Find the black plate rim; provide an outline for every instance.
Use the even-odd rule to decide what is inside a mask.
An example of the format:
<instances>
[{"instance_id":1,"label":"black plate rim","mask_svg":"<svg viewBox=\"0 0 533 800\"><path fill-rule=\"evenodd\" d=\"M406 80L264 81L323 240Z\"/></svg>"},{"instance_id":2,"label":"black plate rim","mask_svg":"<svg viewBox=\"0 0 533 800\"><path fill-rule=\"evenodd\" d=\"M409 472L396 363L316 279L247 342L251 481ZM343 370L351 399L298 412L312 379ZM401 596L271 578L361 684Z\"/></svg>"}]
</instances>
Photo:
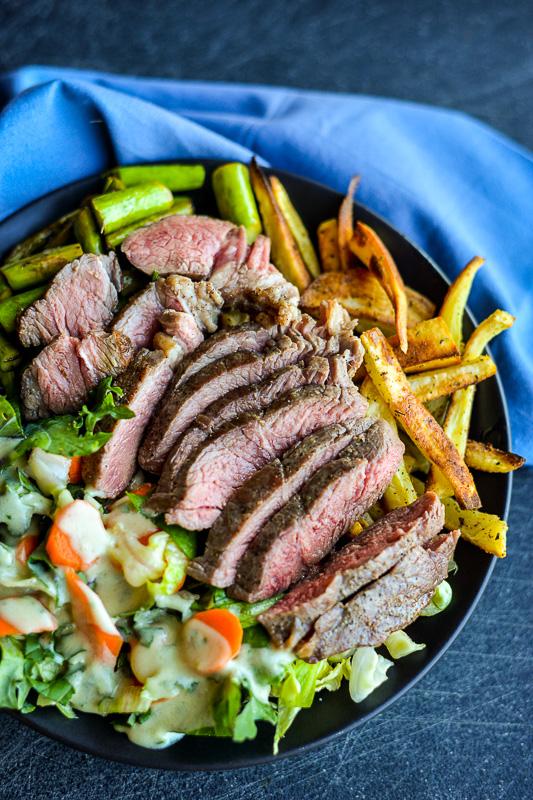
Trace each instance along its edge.
<instances>
[{"instance_id":1,"label":"black plate rim","mask_svg":"<svg viewBox=\"0 0 533 800\"><path fill-rule=\"evenodd\" d=\"M479 602L493 571L497 558L492 556L486 567L484 577L478 591L453 631L430 659L414 675L406 684L385 701L335 732L321 736L316 740L276 754L269 754L241 759L236 763L212 760L205 764L193 763L177 763L170 765L151 766L145 763L146 759L121 756L120 751L108 755L96 746L81 744L71 741L68 737L49 730L45 722L36 721L32 714L28 715L11 709L0 709L40 734L82 753L98 757L111 762L149 769L162 769L167 771L188 772L215 771L246 768L282 760L303 754L335 740L367 722L387 709L404 695L427 674L453 643L467 623ZM97 180L101 176L97 174L84 177L59 187L32 201L0 221L0 234L5 225L16 223L17 218L38 205L50 201L62 193L74 190L86 182ZM373 216L397 238L402 240L425 260L446 284L450 284L449 278L425 251L371 208L355 202L354 206ZM295 179L319 190L335 193L341 202L343 194L321 182L280 169L268 167L265 171L290 180ZM509 448L511 450L511 429L507 403L500 376L498 372L495 376ZM180 162L185 163L201 163L211 168L229 161L226 159L192 159L170 159L151 162L160 164ZM503 476L507 481L503 519L507 519L511 501L513 472ZM467 314L473 325L477 325L476 318L467 306ZM138 747L142 754L154 752Z\"/></svg>"}]
</instances>

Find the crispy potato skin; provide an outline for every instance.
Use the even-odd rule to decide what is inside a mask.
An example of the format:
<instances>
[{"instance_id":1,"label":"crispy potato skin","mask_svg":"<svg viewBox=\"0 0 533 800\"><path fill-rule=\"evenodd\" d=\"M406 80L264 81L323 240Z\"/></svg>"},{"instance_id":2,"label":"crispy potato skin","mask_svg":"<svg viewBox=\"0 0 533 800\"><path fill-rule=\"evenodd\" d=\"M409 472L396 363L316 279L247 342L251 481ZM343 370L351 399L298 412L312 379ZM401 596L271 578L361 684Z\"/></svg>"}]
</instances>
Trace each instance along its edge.
<instances>
[{"instance_id":1,"label":"crispy potato skin","mask_svg":"<svg viewBox=\"0 0 533 800\"><path fill-rule=\"evenodd\" d=\"M519 468L525 463L525 459L518 455L509 451L504 451L496 448L489 443L483 443L468 439L465 454L465 461L469 467L482 471L496 473L506 473Z\"/></svg>"},{"instance_id":2,"label":"crispy potato skin","mask_svg":"<svg viewBox=\"0 0 533 800\"><path fill-rule=\"evenodd\" d=\"M319 225L317 230L318 248L323 271L337 273L341 271L341 264L338 239L338 223L335 218L326 220Z\"/></svg>"}]
</instances>

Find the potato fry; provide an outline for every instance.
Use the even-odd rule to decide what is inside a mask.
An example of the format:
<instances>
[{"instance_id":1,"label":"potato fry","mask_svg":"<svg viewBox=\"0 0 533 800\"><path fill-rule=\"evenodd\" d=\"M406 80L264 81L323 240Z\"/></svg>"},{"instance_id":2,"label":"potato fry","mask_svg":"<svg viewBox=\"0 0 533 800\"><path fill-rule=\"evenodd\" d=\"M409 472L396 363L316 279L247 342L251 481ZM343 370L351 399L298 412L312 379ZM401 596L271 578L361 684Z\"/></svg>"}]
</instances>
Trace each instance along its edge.
<instances>
[{"instance_id":1,"label":"potato fry","mask_svg":"<svg viewBox=\"0 0 533 800\"><path fill-rule=\"evenodd\" d=\"M400 347L403 352L407 352L408 303L404 284L395 262L384 244L372 228L358 221L355 228L353 237L350 242L350 249L377 278L387 294L395 310L395 324L399 340Z\"/></svg>"},{"instance_id":2,"label":"potato fry","mask_svg":"<svg viewBox=\"0 0 533 800\"><path fill-rule=\"evenodd\" d=\"M317 278L320 273L320 268L317 256L307 230L301 218L294 207L285 188L279 179L274 175L270 177L270 182L273 194L295 240L303 260L312 278Z\"/></svg>"},{"instance_id":3,"label":"potato fry","mask_svg":"<svg viewBox=\"0 0 533 800\"><path fill-rule=\"evenodd\" d=\"M409 473L403 460L401 464L393 478L390 485L382 496L388 511L403 505L407 505L415 500L417 495L411 481ZM379 393L371 379L367 376L360 390L363 397L367 399L369 406L366 416L374 416L382 418L390 424L393 430L397 431L396 421L388 405Z\"/></svg>"},{"instance_id":4,"label":"potato fry","mask_svg":"<svg viewBox=\"0 0 533 800\"><path fill-rule=\"evenodd\" d=\"M451 285L448 290L439 313L445 320L450 330L452 336L462 353L463 349L463 320L466 304L475 275L484 262L484 259L476 256L466 266Z\"/></svg>"},{"instance_id":5,"label":"potato fry","mask_svg":"<svg viewBox=\"0 0 533 800\"><path fill-rule=\"evenodd\" d=\"M317 229L318 247L323 271L337 273L341 271L341 264L338 240L338 223L336 219L330 219L321 223Z\"/></svg>"},{"instance_id":6,"label":"potato fry","mask_svg":"<svg viewBox=\"0 0 533 800\"><path fill-rule=\"evenodd\" d=\"M353 218L353 199L360 180L360 176L356 175L350 181L347 193L339 209L338 222L338 239L341 264L341 269L345 271L355 266L355 259L354 254L350 248L350 242L354 235Z\"/></svg>"},{"instance_id":7,"label":"potato fry","mask_svg":"<svg viewBox=\"0 0 533 800\"><path fill-rule=\"evenodd\" d=\"M440 317L434 317L408 328L407 333L408 348L406 354L400 349L398 335L392 336L388 340L403 370L407 374L447 367L453 364L459 363L461 359L459 351L444 320Z\"/></svg>"},{"instance_id":8,"label":"potato fry","mask_svg":"<svg viewBox=\"0 0 533 800\"><path fill-rule=\"evenodd\" d=\"M250 165L250 176L253 190L258 201L264 229L266 234L271 240L273 262L287 280L294 284L301 293L309 284L311 279L294 238L273 194L270 184L265 174L254 158Z\"/></svg>"},{"instance_id":9,"label":"potato fry","mask_svg":"<svg viewBox=\"0 0 533 800\"><path fill-rule=\"evenodd\" d=\"M475 384L454 392L442 427L463 457L465 453L475 393ZM477 327L464 348L463 361L471 361L480 356L488 342L496 335L511 327L514 321L513 317L505 311L497 310L492 314ZM442 498L452 496L453 492L449 483L436 466L432 466L427 480L427 489L434 491Z\"/></svg>"},{"instance_id":10,"label":"potato fry","mask_svg":"<svg viewBox=\"0 0 533 800\"><path fill-rule=\"evenodd\" d=\"M430 401L450 394L462 388L478 383L495 374L497 370L496 366L489 356L481 356L471 361L464 361L446 368L417 374L411 374L407 378L411 390L422 403L426 403Z\"/></svg>"},{"instance_id":11,"label":"potato fry","mask_svg":"<svg viewBox=\"0 0 533 800\"><path fill-rule=\"evenodd\" d=\"M359 267L347 272L325 272L308 287L301 298L301 308L318 318L322 301L336 299L351 315L359 320L368 320L374 325L378 323L391 333L394 331L395 317L392 304L378 281L367 269ZM434 305L424 297L422 303L420 295L407 287L408 307L408 328L422 321L430 318L434 312Z\"/></svg>"},{"instance_id":12,"label":"potato fry","mask_svg":"<svg viewBox=\"0 0 533 800\"><path fill-rule=\"evenodd\" d=\"M477 510L461 510L453 498L445 498L443 502L445 506L445 527L449 530L460 529L463 538L490 554L503 558L506 554L506 536L508 525L496 515L490 514Z\"/></svg>"},{"instance_id":13,"label":"potato fry","mask_svg":"<svg viewBox=\"0 0 533 800\"><path fill-rule=\"evenodd\" d=\"M381 395L389 405L394 415L424 455L442 470L453 486L457 498L462 508L479 508L481 504L473 479L462 457L443 430L410 390L408 382L393 352L382 333L376 328L361 334L361 340L365 348L365 364L369 375Z\"/></svg>"},{"instance_id":14,"label":"potato fry","mask_svg":"<svg viewBox=\"0 0 533 800\"><path fill-rule=\"evenodd\" d=\"M496 448L489 443L483 443L468 439L465 454L465 461L470 468L477 469L481 471L493 473L507 473L516 469L526 463L524 458L514 453Z\"/></svg>"}]
</instances>

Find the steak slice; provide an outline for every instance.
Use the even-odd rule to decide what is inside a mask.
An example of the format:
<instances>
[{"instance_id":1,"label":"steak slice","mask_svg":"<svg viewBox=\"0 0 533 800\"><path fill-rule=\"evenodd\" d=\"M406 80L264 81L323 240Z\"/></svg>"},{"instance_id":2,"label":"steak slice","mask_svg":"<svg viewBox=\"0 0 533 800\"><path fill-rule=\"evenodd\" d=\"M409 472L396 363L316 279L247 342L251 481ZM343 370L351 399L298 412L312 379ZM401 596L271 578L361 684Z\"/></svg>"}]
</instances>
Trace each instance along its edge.
<instances>
[{"instance_id":1,"label":"steak slice","mask_svg":"<svg viewBox=\"0 0 533 800\"><path fill-rule=\"evenodd\" d=\"M210 436L173 477L171 491L164 493L156 492L147 506L158 511L167 509L166 522L180 524L191 530L207 528L213 524L231 495L256 471L291 447L294 443L315 431L328 425L365 415L367 404L354 386L350 389L331 386L306 386L289 392L261 412L243 414Z\"/></svg>"},{"instance_id":2,"label":"steak slice","mask_svg":"<svg viewBox=\"0 0 533 800\"><path fill-rule=\"evenodd\" d=\"M165 308L175 311L188 313L193 316L201 331L212 333L217 329L219 315L223 304L223 300L220 294L209 281L194 281L182 275L171 275L164 279L159 279L156 283L161 301Z\"/></svg>"},{"instance_id":3,"label":"steak slice","mask_svg":"<svg viewBox=\"0 0 533 800\"><path fill-rule=\"evenodd\" d=\"M379 418L357 432L349 446L334 460L319 469L314 475L262 529L255 538L238 565L235 584L229 591L231 595L250 602L270 597L286 589L304 575L308 567L319 562L349 528L381 495L390 482L402 459L404 446L390 426Z\"/></svg>"},{"instance_id":4,"label":"steak slice","mask_svg":"<svg viewBox=\"0 0 533 800\"><path fill-rule=\"evenodd\" d=\"M210 404L234 389L259 382L277 370L298 361L309 347L305 342L294 342L288 337L280 337L275 346L265 353L243 352L233 353L208 365L177 389L173 384L163 399L161 407L147 431L146 437L139 453L139 461L144 470L161 474L166 460L181 433L186 430L198 414L205 410Z\"/></svg>"},{"instance_id":5,"label":"steak slice","mask_svg":"<svg viewBox=\"0 0 533 800\"><path fill-rule=\"evenodd\" d=\"M81 341L66 334L59 335L35 357L23 374L21 389L22 407L25 418L31 420L47 417L51 415L76 412L87 402L89 393L103 378L120 374L128 365L134 355L129 339L118 332L108 334L101 332L93 332Z\"/></svg>"},{"instance_id":6,"label":"steak slice","mask_svg":"<svg viewBox=\"0 0 533 800\"><path fill-rule=\"evenodd\" d=\"M362 646L376 646L384 642L391 633L403 628L412 622L429 602L438 584L446 578L448 573L448 565L461 531L454 531L448 534L442 534L435 540L423 546L415 545L402 557L390 571L366 587L345 604L338 603L315 622L313 634L296 648L297 655L304 660L313 663L352 648Z\"/></svg>"},{"instance_id":7,"label":"steak slice","mask_svg":"<svg viewBox=\"0 0 533 800\"><path fill-rule=\"evenodd\" d=\"M156 271L161 275L177 273L197 279L208 278L213 268L215 257L227 235L235 226L231 223L216 219L200 216L171 215L131 233L124 241L121 246L122 251L133 265L149 275Z\"/></svg>"},{"instance_id":8,"label":"steak slice","mask_svg":"<svg viewBox=\"0 0 533 800\"><path fill-rule=\"evenodd\" d=\"M226 306L243 305L266 305L276 308L283 302L298 305L299 293L296 287L285 279L270 261L270 241L267 237L258 235L248 255L245 229L241 227L229 233L225 244L218 253L210 281L219 290Z\"/></svg>"},{"instance_id":9,"label":"steak slice","mask_svg":"<svg viewBox=\"0 0 533 800\"><path fill-rule=\"evenodd\" d=\"M297 364L278 370L271 376L257 384L242 387L232 391L206 408L204 412L198 415L192 424L179 438L166 461L158 486L163 491L168 479L182 466L196 448L209 436L226 422L233 420L240 414L250 411L262 410L288 391L304 385L322 385L329 382L330 364L327 359L313 358L307 367Z\"/></svg>"},{"instance_id":10,"label":"steak slice","mask_svg":"<svg viewBox=\"0 0 533 800\"><path fill-rule=\"evenodd\" d=\"M110 327L111 331L119 331L128 336L131 341L136 354L140 349L151 347L154 336L161 328L159 319L165 309L162 303L155 283L151 282L143 289L131 298L129 302L124 306L114 319Z\"/></svg>"},{"instance_id":11,"label":"steak slice","mask_svg":"<svg viewBox=\"0 0 533 800\"><path fill-rule=\"evenodd\" d=\"M339 602L352 595L364 586L380 577L395 565L412 546L424 544L441 531L444 524L444 507L435 493L427 493L407 506L397 508L367 528L351 542L329 558L320 566L318 574L307 577L258 618L268 630L276 646L294 648L301 639L309 633L315 620Z\"/></svg>"},{"instance_id":12,"label":"steak slice","mask_svg":"<svg viewBox=\"0 0 533 800\"><path fill-rule=\"evenodd\" d=\"M61 269L54 278L44 297L31 305L23 312L19 321L18 330L20 341L25 347L49 344L58 335L64 333L77 338L82 338L92 331L104 329L111 320L118 301L118 292L121 287L121 274L115 254L105 255L86 254Z\"/></svg>"},{"instance_id":13,"label":"steak slice","mask_svg":"<svg viewBox=\"0 0 533 800\"><path fill-rule=\"evenodd\" d=\"M137 468L137 452L144 429L157 404L167 387L172 375L172 368L161 351L151 352L143 349L137 355L133 363L115 382L123 391L122 403L135 413L135 417L128 419L118 419L104 418L98 425L98 430L112 432L112 437L98 452L83 459L83 478L88 487L95 490L99 496L115 498L127 487Z\"/></svg>"},{"instance_id":14,"label":"steak slice","mask_svg":"<svg viewBox=\"0 0 533 800\"><path fill-rule=\"evenodd\" d=\"M311 434L288 450L280 459L276 458L254 474L235 492L210 530L204 554L190 563L187 569L188 574L197 579L218 587L226 587L234 583L238 563L248 547L262 527L302 486L318 469L331 461L350 443L354 435L372 424L372 419L360 418L353 421L328 426Z\"/></svg>"}]
</instances>

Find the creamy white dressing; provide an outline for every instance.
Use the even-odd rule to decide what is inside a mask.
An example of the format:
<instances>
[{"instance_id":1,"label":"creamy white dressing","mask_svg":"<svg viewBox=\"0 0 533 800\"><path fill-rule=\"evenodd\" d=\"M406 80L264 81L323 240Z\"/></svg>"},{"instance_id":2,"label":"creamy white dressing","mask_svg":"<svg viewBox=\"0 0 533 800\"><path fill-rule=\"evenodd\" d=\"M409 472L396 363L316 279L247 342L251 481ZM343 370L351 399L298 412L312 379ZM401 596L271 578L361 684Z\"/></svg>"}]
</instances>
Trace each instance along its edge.
<instances>
[{"instance_id":1,"label":"creamy white dressing","mask_svg":"<svg viewBox=\"0 0 533 800\"><path fill-rule=\"evenodd\" d=\"M67 486L71 460L63 456L46 452L40 448L34 448L29 457L25 472L35 480L41 492L45 495L53 495Z\"/></svg>"},{"instance_id":2,"label":"creamy white dressing","mask_svg":"<svg viewBox=\"0 0 533 800\"><path fill-rule=\"evenodd\" d=\"M120 673L114 671L112 667L100 662L92 656L87 640L80 631L75 630L60 640L57 650L64 656L70 660L70 666L78 669L69 676L69 680L75 688L75 692L71 699L71 705L78 710L90 713L100 713L99 706L102 700L113 696L117 689L121 679Z\"/></svg>"},{"instance_id":3,"label":"creamy white dressing","mask_svg":"<svg viewBox=\"0 0 533 800\"><path fill-rule=\"evenodd\" d=\"M0 618L12 626L19 632L23 634L53 630L57 627L57 623L54 617L43 605L37 598L31 595L19 596L5 597L0 600Z\"/></svg>"},{"instance_id":4,"label":"creamy white dressing","mask_svg":"<svg viewBox=\"0 0 533 800\"><path fill-rule=\"evenodd\" d=\"M76 500L62 510L59 526L62 531L68 538L74 551L79 554L86 567L106 552L111 542L109 534L103 524L100 513L90 504L83 500Z\"/></svg>"},{"instance_id":5,"label":"creamy white dressing","mask_svg":"<svg viewBox=\"0 0 533 800\"><path fill-rule=\"evenodd\" d=\"M102 601L108 613L113 617L123 614L131 613L148 603L149 599L149 594L145 586L133 587L126 581L122 572L106 554L87 570L86 574L89 582Z\"/></svg>"}]
</instances>

